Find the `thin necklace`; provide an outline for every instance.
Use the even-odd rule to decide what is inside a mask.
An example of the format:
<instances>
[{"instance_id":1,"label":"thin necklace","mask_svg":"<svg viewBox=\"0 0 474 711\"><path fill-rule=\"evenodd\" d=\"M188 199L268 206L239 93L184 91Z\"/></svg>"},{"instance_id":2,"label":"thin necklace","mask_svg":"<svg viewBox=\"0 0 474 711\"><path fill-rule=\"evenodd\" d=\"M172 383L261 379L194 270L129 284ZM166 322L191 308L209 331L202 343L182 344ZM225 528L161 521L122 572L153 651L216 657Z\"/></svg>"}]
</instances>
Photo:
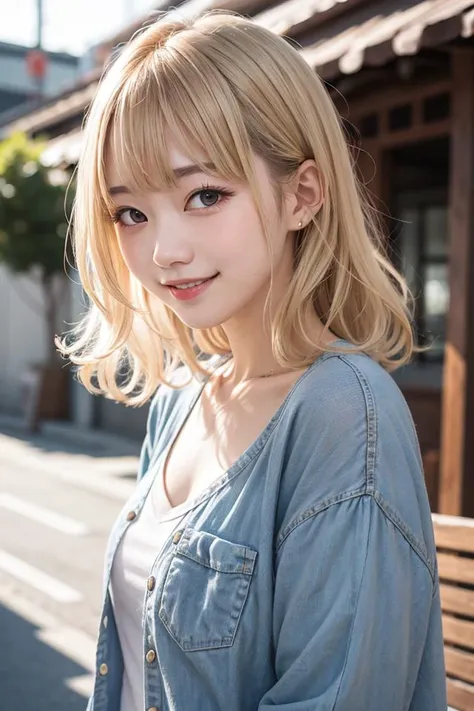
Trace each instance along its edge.
<instances>
[{"instance_id":1,"label":"thin necklace","mask_svg":"<svg viewBox=\"0 0 474 711\"><path fill-rule=\"evenodd\" d=\"M240 382L247 382L251 380L257 379L261 379L271 377L275 375L279 375L287 373L292 371L292 369L288 368L279 373L275 373L274 369L272 369L267 373L262 374L253 376ZM224 360L217 365L215 370L216 370L224 365L232 358L232 354L228 354L230 355L224 356Z\"/></svg>"},{"instance_id":2,"label":"thin necklace","mask_svg":"<svg viewBox=\"0 0 474 711\"><path fill-rule=\"evenodd\" d=\"M274 375L279 375L284 374L291 371L291 369L286 369L276 374L273 369L268 373L267 373L260 375L254 376L248 379L259 378L266 378L270 377Z\"/></svg>"},{"instance_id":3,"label":"thin necklace","mask_svg":"<svg viewBox=\"0 0 474 711\"><path fill-rule=\"evenodd\" d=\"M215 366L206 379L206 383L210 381L212 376L215 376L217 380L224 377L222 372L218 373L229 361L232 357L232 354L225 354L222 358ZM214 417L220 412L224 410L228 404L227 401L216 406L215 399L213 404L208 394L208 399L213 408L213 413ZM267 378L275 374L273 369L268 373L261 375L254 376L245 380L240 381L241 384L258 379ZM287 371L282 372L289 372L288 368Z\"/></svg>"}]
</instances>

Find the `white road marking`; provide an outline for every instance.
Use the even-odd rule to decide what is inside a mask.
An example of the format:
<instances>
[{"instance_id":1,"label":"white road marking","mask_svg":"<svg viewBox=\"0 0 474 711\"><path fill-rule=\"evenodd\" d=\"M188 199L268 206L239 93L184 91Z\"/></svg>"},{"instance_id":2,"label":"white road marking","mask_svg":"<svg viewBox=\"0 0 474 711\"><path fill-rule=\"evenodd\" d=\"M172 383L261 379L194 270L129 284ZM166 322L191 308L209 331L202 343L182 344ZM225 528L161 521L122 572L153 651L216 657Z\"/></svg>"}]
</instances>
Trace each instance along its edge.
<instances>
[{"instance_id":1,"label":"white road marking","mask_svg":"<svg viewBox=\"0 0 474 711\"><path fill-rule=\"evenodd\" d=\"M86 671L90 673L65 680L66 687L87 698L92 694L94 681L95 653L96 644L94 639L82 631L62 624L58 619L21 595L14 586L2 585L0 589L0 603L22 618L26 620L34 626L39 628L35 633L36 637L79 665Z\"/></svg>"},{"instance_id":2,"label":"white road marking","mask_svg":"<svg viewBox=\"0 0 474 711\"><path fill-rule=\"evenodd\" d=\"M40 630L37 634L38 639L75 662L89 671L93 671L94 667L96 644L87 634L76 628L65 625L60 625L56 627L50 627Z\"/></svg>"},{"instance_id":3,"label":"white road marking","mask_svg":"<svg viewBox=\"0 0 474 711\"><path fill-rule=\"evenodd\" d=\"M17 579L33 587L59 602L67 603L80 601L82 597L81 593L18 558L11 555L4 550L0 550L0 569Z\"/></svg>"},{"instance_id":4,"label":"white road marking","mask_svg":"<svg viewBox=\"0 0 474 711\"><path fill-rule=\"evenodd\" d=\"M132 494L135 488L135 477L128 480L120 479L118 475L138 471L138 458L129 458L128 463L123 457L114 465L114 460L109 459L111 473L108 473L106 462L97 463L92 457L79 457L71 458L66 469L63 461L56 461L53 456L41 456L12 444L0 435L0 465L12 467L16 469L26 468L66 482L83 489L99 493L111 498L115 498L121 501L126 501Z\"/></svg>"},{"instance_id":5,"label":"white road marking","mask_svg":"<svg viewBox=\"0 0 474 711\"><path fill-rule=\"evenodd\" d=\"M15 512L66 534L76 536L86 535L88 531L87 527L82 523L71 518L64 516L45 508L23 500L15 496L5 493L0 493L0 506Z\"/></svg>"},{"instance_id":6,"label":"white road marking","mask_svg":"<svg viewBox=\"0 0 474 711\"><path fill-rule=\"evenodd\" d=\"M66 680L66 686L76 693L88 699L92 695L94 687L94 675L92 674L76 677Z\"/></svg>"}]
</instances>

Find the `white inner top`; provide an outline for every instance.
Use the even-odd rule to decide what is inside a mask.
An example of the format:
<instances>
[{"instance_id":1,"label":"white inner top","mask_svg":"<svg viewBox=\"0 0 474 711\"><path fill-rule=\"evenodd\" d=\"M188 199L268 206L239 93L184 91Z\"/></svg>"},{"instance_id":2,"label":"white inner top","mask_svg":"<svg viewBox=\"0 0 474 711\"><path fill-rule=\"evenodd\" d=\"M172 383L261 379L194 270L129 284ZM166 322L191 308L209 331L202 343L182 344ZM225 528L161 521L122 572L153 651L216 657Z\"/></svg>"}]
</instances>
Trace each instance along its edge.
<instances>
[{"instance_id":1,"label":"white inner top","mask_svg":"<svg viewBox=\"0 0 474 711\"><path fill-rule=\"evenodd\" d=\"M121 703L121 711L144 711L144 667L145 663L144 638L142 623L143 606L149 577L155 560L167 540L182 520L188 508L185 503L172 509L163 487L162 470L159 470L139 516L127 529L117 550L112 567L111 582L111 593L118 633L124 660L124 672Z\"/></svg>"}]
</instances>

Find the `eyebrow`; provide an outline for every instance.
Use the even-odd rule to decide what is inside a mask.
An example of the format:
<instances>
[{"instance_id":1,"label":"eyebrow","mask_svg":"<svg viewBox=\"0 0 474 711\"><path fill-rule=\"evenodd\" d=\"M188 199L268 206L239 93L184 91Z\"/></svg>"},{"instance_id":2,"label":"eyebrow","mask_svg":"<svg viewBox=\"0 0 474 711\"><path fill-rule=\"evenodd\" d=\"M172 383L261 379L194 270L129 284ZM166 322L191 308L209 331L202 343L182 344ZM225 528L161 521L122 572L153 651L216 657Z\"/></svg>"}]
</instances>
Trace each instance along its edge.
<instances>
[{"instance_id":1,"label":"eyebrow","mask_svg":"<svg viewBox=\"0 0 474 711\"><path fill-rule=\"evenodd\" d=\"M204 172L203 168L212 172L216 171L215 165L212 163L205 163L202 167L194 164L189 165L174 169L173 171L174 177L178 180L188 176ZM108 189L109 195L126 194L130 194L131 190L124 185L117 185L119 186L114 186Z\"/></svg>"}]
</instances>

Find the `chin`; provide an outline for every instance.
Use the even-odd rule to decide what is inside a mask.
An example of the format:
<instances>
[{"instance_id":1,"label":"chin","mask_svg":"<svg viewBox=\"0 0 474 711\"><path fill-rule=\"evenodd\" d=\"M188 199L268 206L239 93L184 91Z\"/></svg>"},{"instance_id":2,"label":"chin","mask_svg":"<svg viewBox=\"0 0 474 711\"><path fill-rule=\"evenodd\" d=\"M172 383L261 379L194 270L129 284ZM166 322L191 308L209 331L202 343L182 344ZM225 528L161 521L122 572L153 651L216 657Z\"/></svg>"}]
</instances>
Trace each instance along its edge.
<instances>
[{"instance_id":1,"label":"chin","mask_svg":"<svg viewBox=\"0 0 474 711\"><path fill-rule=\"evenodd\" d=\"M228 311L212 312L203 308L201 313L181 313L180 310L174 309L173 310L185 326L189 327L189 328L202 330L215 328L221 326L235 315L235 311Z\"/></svg>"},{"instance_id":2,"label":"chin","mask_svg":"<svg viewBox=\"0 0 474 711\"><path fill-rule=\"evenodd\" d=\"M196 318L197 317L184 318L179 314L177 314L180 319L184 325L192 329L202 330L207 329L211 329L222 325L223 321L219 319L213 319L208 317Z\"/></svg>"}]
</instances>

